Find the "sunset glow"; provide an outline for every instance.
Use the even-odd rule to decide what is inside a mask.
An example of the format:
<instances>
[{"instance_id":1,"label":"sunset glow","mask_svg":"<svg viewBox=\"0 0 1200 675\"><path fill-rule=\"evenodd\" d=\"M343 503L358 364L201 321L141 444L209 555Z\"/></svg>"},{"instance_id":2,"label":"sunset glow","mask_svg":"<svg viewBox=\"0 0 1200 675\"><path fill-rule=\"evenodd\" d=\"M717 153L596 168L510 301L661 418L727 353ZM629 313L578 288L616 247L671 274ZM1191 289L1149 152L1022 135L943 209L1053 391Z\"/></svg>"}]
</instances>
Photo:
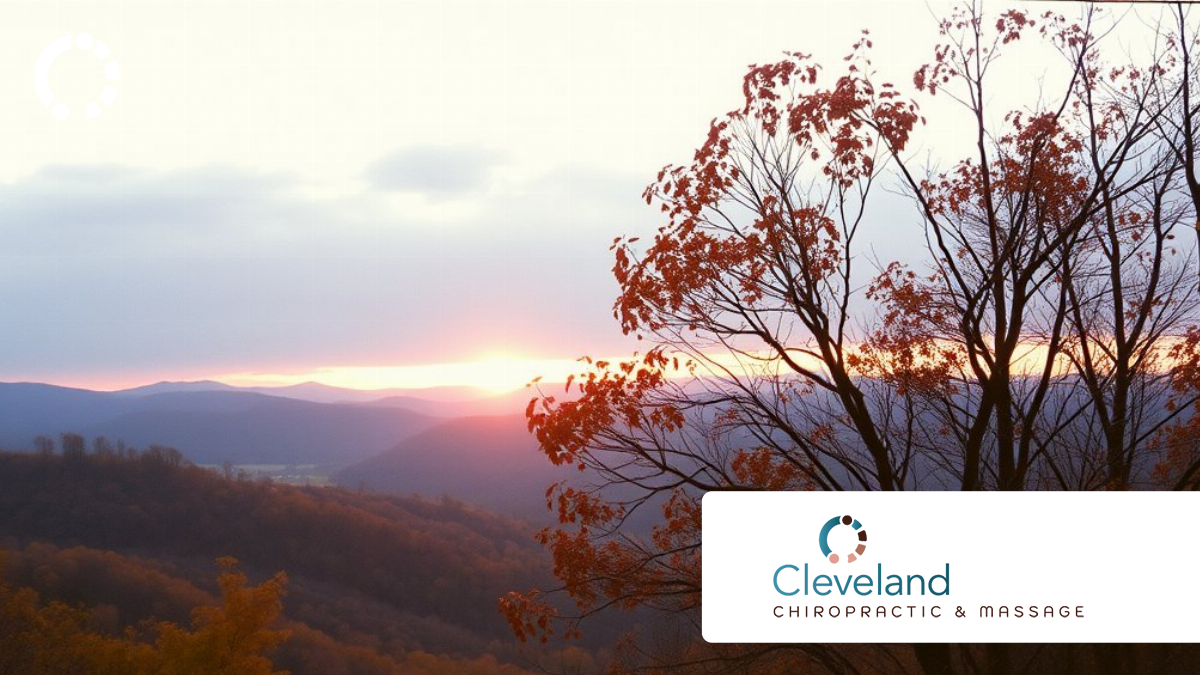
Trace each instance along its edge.
<instances>
[{"instance_id":1,"label":"sunset glow","mask_svg":"<svg viewBox=\"0 0 1200 675\"><path fill-rule=\"evenodd\" d=\"M397 366L357 366L329 367L291 373L236 373L216 376L212 379L236 386L285 386L308 382L315 382L331 386L363 390L390 389L422 389L438 387L468 387L495 394L517 390L539 376L548 381L564 381L569 375L580 371L582 365L574 359L543 359L499 356L464 362Z\"/></svg>"},{"instance_id":2,"label":"sunset glow","mask_svg":"<svg viewBox=\"0 0 1200 675\"><path fill-rule=\"evenodd\" d=\"M274 387L314 382L330 386L360 390L403 389L423 389L443 387L462 387L478 389L485 393L498 394L518 390L537 378L543 383L563 383L571 375L577 376L590 370L588 364L579 359L556 359L525 357L512 355L496 355L462 362L387 366L338 366L283 373L249 372L223 374L206 378L236 386ZM749 374L767 375L779 373L782 363L768 358L766 352L747 352L741 359L728 354L708 355L695 374L701 376L722 376L733 373L743 376ZM680 355L680 367L667 369L667 374L671 379L692 377L693 373L685 366L685 358ZM604 356L593 359L614 364L636 358L628 354L621 356ZM812 368L819 367L814 360L796 356Z\"/></svg>"},{"instance_id":3,"label":"sunset glow","mask_svg":"<svg viewBox=\"0 0 1200 675\"><path fill-rule=\"evenodd\" d=\"M424 389L444 387L474 388L488 394L499 394L518 390L536 378L545 383L562 383L570 376L587 372L588 365L576 359L554 359L499 355L461 362L407 365L353 366L335 366L281 373L249 372L222 374L206 378L236 386L276 387L313 382L335 387L369 391L387 389ZM789 368L765 350L748 350L737 356L727 353L706 355L695 371L694 376L705 377L786 375ZM1016 357L1014 371L1028 375L1044 369L1046 354L1044 346L1031 344L1024 347ZM822 364L813 357L794 351L792 358L811 371L822 371ZM668 369L667 375L672 379L693 377L693 373L683 365L685 358L680 356L680 368ZM598 358L613 364L629 359L631 355ZM1068 363L1061 357L1062 362L1056 365L1055 371L1068 372Z\"/></svg>"}]
</instances>

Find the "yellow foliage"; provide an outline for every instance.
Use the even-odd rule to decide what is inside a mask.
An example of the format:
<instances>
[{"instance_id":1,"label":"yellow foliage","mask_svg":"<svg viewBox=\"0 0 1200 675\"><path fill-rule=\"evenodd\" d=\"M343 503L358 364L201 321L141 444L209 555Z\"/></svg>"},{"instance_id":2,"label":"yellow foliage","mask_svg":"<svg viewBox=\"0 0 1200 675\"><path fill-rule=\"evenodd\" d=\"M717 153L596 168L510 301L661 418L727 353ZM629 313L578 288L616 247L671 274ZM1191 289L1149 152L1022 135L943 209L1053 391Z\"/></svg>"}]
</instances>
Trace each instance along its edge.
<instances>
[{"instance_id":1,"label":"yellow foliage","mask_svg":"<svg viewBox=\"0 0 1200 675\"><path fill-rule=\"evenodd\" d=\"M270 629L281 614L287 576L281 573L258 586L250 587L246 576L236 570L236 561L227 557L217 561L222 570L217 580L221 594L221 606L195 608L190 630L170 622L157 623L147 635L129 628L119 638L94 632L91 612L57 602L43 603L38 594L29 588L13 589L3 582L3 557L0 551L0 674L56 675L287 675L286 671L276 671L265 653L287 640L288 632Z\"/></svg>"}]
</instances>

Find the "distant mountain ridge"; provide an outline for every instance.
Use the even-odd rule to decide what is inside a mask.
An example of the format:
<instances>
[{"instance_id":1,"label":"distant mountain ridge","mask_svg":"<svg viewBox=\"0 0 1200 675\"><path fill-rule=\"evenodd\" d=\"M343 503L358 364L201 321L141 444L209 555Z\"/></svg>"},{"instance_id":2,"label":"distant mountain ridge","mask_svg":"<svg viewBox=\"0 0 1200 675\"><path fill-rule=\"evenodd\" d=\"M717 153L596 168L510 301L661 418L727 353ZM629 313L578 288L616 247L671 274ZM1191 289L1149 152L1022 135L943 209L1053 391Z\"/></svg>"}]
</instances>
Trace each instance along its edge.
<instances>
[{"instance_id":1,"label":"distant mountain ridge","mask_svg":"<svg viewBox=\"0 0 1200 675\"><path fill-rule=\"evenodd\" d=\"M112 393L130 396L141 396L165 393L178 393L202 391L238 391L238 387L211 380L201 380L199 381L162 381L155 383L112 392Z\"/></svg>"},{"instance_id":2,"label":"distant mountain ridge","mask_svg":"<svg viewBox=\"0 0 1200 675\"><path fill-rule=\"evenodd\" d=\"M145 450L150 445L173 446L193 463L215 465L227 462L260 472L254 465L316 465L318 481L327 476L352 489L362 486L396 494L447 495L517 517L544 520L547 515L543 495L547 485L575 473L552 465L539 450L522 414L531 394L525 390L495 397L452 399L479 392L440 390L444 400L431 400L407 393L364 402L322 402L303 399L302 395L327 398L372 394L311 383L282 388L240 388L217 382L163 382L110 393L35 383L0 383L0 449L33 450L35 436L46 436L56 441L62 432L78 433L90 441L99 436Z\"/></svg>"},{"instance_id":3,"label":"distant mountain ridge","mask_svg":"<svg viewBox=\"0 0 1200 675\"><path fill-rule=\"evenodd\" d=\"M186 393L218 391L255 393L275 397L302 400L319 403L353 403L400 407L429 415L443 417L489 414L514 414L522 411L531 395L524 389L506 393L490 394L472 387L441 387L414 389L389 388L364 390L333 386L311 381L291 385L271 386L237 386L211 380L193 381L165 381L112 392L124 396L142 396L171 393Z\"/></svg>"},{"instance_id":4,"label":"distant mountain ridge","mask_svg":"<svg viewBox=\"0 0 1200 675\"><path fill-rule=\"evenodd\" d=\"M153 385L140 391L101 392L31 383L0 383L0 447L30 449L35 435L57 437L60 432L77 432L88 438L102 436L142 447L152 444L175 446L190 460L200 463L350 464L387 449L399 441L434 425L438 419L402 408L356 404L319 403L231 388L180 387Z\"/></svg>"}]
</instances>

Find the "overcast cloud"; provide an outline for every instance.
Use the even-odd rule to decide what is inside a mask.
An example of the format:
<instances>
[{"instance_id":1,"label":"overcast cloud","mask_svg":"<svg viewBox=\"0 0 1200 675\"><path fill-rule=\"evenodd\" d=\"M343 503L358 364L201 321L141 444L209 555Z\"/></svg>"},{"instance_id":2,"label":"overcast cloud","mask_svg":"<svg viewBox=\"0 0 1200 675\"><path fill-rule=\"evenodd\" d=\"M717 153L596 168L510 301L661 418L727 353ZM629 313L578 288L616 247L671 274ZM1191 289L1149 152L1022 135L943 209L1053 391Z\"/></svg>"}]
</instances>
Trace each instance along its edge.
<instances>
[{"instance_id":1,"label":"overcast cloud","mask_svg":"<svg viewBox=\"0 0 1200 675\"><path fill-rule=\"evenodd\" d=\"M118 366L168 374L185 363L188 373L269 370L311 361L344 365L454 361L498 351L538 354L620 347L608 311L615 291L609 276L608 227L632 226L645 216L634 191L597 192L589 179L563 184L567 169L490 199L484 215L436 225L409 220L372 192L317 200L293 176L261 174L228 166L161 172L102 166L45 169L26 180L0 186L0 236L6 242L0 288L0 344L0 367L12 379L47 372L103 373ZM478 341L485 326L489 343Z\"/></svg>"},{"instance_id":2,"label":"overcast cloud","mask_svg":"<svg viewBox=\"0 0 1200 675\"><path fill-rule=\"evenodd\" d=\"M881 78L907 84L914 67L926 59L936 27L926 2L277 2L2 2L0 142L0 378L104 385L238 372L463 361L500 352L554 358L632 350L612 321L611 239L619 234L650 235L661 222L639 197L662 164L687 162L714 117L739 105L744 68L801 49L834 68L869 17ZM120 96L98 119L56 121L34 94L29 75L42 48L57 37L85 32L105 42L121 65ZM56 95L79 112L105 80L93 56L72 50L56 60L48 77ZM891 198L864 238L882 258L905 257L921 243L900 197ZM921 103L933 125L912 147L923 154L925 138L937 138L939 152L956 154L945 142L964 119L945 98Z\"/></svg>"},{"instance_id":3,"label":"overcast cloud","mask_svg":"<svg viewBox=\"0 0 1200 675\"><path fill-rule=\"evenodd\" d=\"M367 177L375 189L404 192L413 192L433 198L458 197L478 192L486 188L494 168L502 162L502 153L479 148L459 146L417 146L401 149L374 162L367 169Z\"/></svg>"}]
</instances>

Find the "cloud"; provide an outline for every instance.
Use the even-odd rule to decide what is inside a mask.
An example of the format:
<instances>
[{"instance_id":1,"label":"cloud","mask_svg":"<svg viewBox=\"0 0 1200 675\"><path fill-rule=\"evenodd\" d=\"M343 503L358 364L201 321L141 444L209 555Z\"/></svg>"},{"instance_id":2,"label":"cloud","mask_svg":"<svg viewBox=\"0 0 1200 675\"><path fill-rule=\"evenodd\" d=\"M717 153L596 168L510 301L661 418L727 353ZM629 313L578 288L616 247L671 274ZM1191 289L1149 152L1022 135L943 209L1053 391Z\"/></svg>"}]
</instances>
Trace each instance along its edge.
<instances>
[{"instance_id":1,"label":"cloud","mask_svg":"<svg viewBox=\"0 0 1200 675\"><path fill-rule=\"evenodd\" d=\"M503 153L485 149L463 146L414 146L398 150L376 161L367 168L366 177L373 187L377 190L419 193L431 198L451 198L479 192L485 188L494 169L505 161Z\"/></svg>"},{"instance_id":2,"label":"cloud","mask_svg":"<svg viewBox=\"0 0 1200 675\"><path fill-rule=\"evenodd\" d=\"M562 167L530 182L470 198L480 207L461 219L432 226L377 191L329 196L296 177L222 165L159 172L116 165L51 167L0 186L0 308L0 370L9 378L56 380L90 373L89 377L168 379L217 373L343 365L410 364L474 359L492 352L573 357L585 352L619 352L614 341L621 339L609 311L614 292L608 243L615 234L640 229L631 221L654 214L637 200L633 182L615 175L606 180L577 167Z\"/></svg>"},{"instance_id":3,"label":"cloud","mask_svg":"<svg viewBox=\"0 0 1200 675\"><path fill-rule=\"evenodd\" d=\"M498 353L543 357L622 353L628 347L610 313L616 289L609 246L615 235L646 235L662 224L659 212L639 199L645 177L581 164L561 164L538 176L450 202L433 200L424 211L451 212L462 203L473 206L461 216L432 223L420 212L376 190L331 194L295 175L262 172L227 164L162 171L115 165L51 166L0 187L0 372L5 378L68 381L80 374L123 381L175 379L248 371L292 372L327 366L400 365L470 361ZM906 248L885 204L873 231L891 258Z\"/></svg>"},{"instance_id":4,"label":"cloud","mask_svg":"<svg viewBox=\"0 0 1200 675\"><path fill-rule=\"evenodd\" d=\"M294 230L310 220L311 206L295 198L299 186L295 178L284 174L256 172L225 165L159 172L117 165L50 165L19 181L0 185L0 233L9 256L100 256L108 254L162 256L196 253L216 241L236 237L237 233Z\"/></svg>"}]
</instances>

